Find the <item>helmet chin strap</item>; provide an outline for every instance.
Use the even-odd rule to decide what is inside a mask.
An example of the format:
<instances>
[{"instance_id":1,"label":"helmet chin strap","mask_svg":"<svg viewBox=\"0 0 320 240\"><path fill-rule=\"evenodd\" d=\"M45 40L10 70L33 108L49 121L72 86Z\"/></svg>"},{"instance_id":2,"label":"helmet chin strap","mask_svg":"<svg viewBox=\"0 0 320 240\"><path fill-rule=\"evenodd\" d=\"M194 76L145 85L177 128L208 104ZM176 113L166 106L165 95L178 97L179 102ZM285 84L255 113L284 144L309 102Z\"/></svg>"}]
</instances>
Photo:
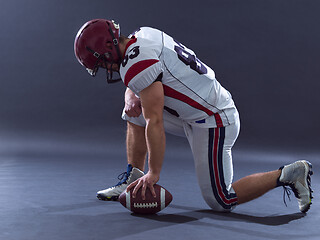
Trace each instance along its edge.
<instances>
[{"instance_id":1,"label":"helmet chin strap","mask_svg":"<svg viewBox=\"0 0 320 240\"><path fill-rule=\"evenodd\" d=\"M103 61L105 66L106 66L106 79L107 83L115 83L123 80L121 78L113 79L113 74L114 70L112 68L113 64L120 64L115 62L114 63L113 58L111 61L107 61L105 57L103 57L102 60ZM110 67L108 68L107 66L109 65ZM111 57L112 59L112 56Z\"/></svg>"},{"instance_id":2,"label":"helmet chin strap","mask_svg":"<svg viewBox=\"0 0 320 240\"><path fill-rule=\"evenodd\" d=\"M120 78L114 79L112 78L113 74L113 71L109 71L108 68L106 72L107 76L107 83L110 84L115 83L121 81L123 80Z\"/></svg>"},{"instance_id":3,"label":"helmet chin strap","mask_svg":"<svg viewBox=\"0 0 320 240\"><path fill-rule=\"evenodd\" d=\"M118 39L115 37L111 27L110 26L108 21L107 23L109 27L108 30L109 31L111 36L112 36L113 44L115 47L117 52L118 58L119 59L118 62L114 62L113 59L111 60L110 65L110 69L107 69L107 82L110 83L114 83L118 82L122 80L121 78L116 79L112 79L113 74L112 65L114 64L118 64L120 68L120 64L122 61L122 57L120 52L119 43ZM106 65L106 61L104 57L104 59Z\"/></svg>"}]
</instances>

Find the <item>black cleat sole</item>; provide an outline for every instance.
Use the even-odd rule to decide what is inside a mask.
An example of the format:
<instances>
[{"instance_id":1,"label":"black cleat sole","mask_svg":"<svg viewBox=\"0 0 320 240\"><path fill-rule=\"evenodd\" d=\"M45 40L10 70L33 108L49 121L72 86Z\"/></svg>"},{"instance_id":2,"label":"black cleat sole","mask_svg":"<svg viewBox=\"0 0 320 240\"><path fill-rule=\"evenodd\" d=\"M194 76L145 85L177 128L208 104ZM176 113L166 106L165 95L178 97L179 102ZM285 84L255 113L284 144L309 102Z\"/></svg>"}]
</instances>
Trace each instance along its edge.
<instances>
[{"instance_id":1,"label":"black cleat sole","mask_svg":"<svg viewBox=\"0 0 320 240\"><path fill-rule=\"evenodd\" d=\"M102 195L98 194L97 197L99 200L106 201L118 201L119 196L106 197Z\"/></svg>"}]
</instances>

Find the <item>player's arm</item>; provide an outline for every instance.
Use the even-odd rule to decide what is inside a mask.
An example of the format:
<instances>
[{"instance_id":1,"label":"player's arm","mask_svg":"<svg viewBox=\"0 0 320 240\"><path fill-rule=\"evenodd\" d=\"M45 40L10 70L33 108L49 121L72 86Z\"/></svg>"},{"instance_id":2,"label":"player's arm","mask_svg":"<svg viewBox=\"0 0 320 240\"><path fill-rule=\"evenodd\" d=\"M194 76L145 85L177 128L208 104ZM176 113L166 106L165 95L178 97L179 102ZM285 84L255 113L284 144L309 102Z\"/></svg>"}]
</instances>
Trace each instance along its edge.
<instances>
[{"instance_id":1,"label":"player's arm","mask_svg":"<svg viewBox=\"0 0 320 240\"><path fill-rule=\"evenodd\" d=\"M142 110L144 117L146 121L146 127L145 132L146 136L146 140L148 151L148 165L149 169L148 173L129 186L128 187L127 191L134 187L133 196L135 196L140 187L142 188L142 198L144 199L146 189L149 187L154 197L155 193L153 186L159 179L164 156L165 148L165 136L163 124L163 116L164 98L163 87L161 82L155 82L140 92L140 97L142 106Z\"/></svg>"},{"instance_id":2,"label":"player's arm","mask_svg":"<svg viewBox=\"0 0 320 240\"><path fill-rule=\"evenodd\" d=\"M128 88L127 87L125 94L125 105L124 109L126 114L130 117L136 117L140 116L141 112L142 112L140 99Z\"/></svg>"},{"instance_id":3,"label":"player's arm","mask_svg":"<svg viewBox=\"0 0 320 240\"><path fill-rule=\"evenodd\" d=\"M164 156L165 146L165 136L163 124L164 95L162 83L160 82L155 82L147 88L140 92L141 101L142 105L142 110L144 117L146 121L146 138L148 150L149 158L149 172L156 175L160 175L160 173Z\"/></svg>"}]
</instances>

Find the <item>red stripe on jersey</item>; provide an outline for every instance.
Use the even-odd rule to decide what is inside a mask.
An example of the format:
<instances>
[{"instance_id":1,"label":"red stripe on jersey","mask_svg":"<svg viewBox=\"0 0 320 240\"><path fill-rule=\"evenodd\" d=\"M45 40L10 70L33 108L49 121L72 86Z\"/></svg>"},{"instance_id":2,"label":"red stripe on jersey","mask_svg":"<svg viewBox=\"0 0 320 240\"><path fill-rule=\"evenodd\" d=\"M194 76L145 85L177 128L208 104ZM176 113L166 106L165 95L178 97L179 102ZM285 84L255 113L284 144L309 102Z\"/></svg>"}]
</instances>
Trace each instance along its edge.
<instances>
[{"instance_id":1,"label":"red stripe on jersey","mask_svg":"<svg viewBox=\"0 0 320 240\"><path fill-rule=\"evenodd\" d=\"M195 108L203 111L207 113L210 116L215 114L210 110L206 108L202 105L189 97L165 85L163 85L164 91L164 95L181 101Z\"/></svg>"},{"instance_id":2,"label":"red stripe on jersey","mask_svg":"<svg viewBox=\"0 0 320 240\"><path fill-rule=\"evenodd\" d=\"M156 59L149 59L147 60L143 60L138 62L134 64L130 67L125 75L124 82L125 85L128 86L129 82L137 75L144 70L156 63L160 61Z\"/></svg>"}]
</instances>

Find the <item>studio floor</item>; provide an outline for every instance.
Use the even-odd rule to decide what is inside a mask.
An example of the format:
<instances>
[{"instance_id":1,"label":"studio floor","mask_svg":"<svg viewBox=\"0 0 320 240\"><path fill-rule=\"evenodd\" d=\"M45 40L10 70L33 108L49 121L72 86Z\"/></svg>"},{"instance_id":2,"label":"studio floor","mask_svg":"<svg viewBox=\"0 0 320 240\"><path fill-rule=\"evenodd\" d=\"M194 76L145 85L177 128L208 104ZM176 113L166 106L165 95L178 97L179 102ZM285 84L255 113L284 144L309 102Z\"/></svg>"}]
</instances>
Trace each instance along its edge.
<instances>
[{"instance_id":1,"label":"studio floor","mask_svg":"<svg viewBox=\"0 0 320 240\"><path fill-rule=\"evenodd\" d=\"M202 199L197 183L190 150L185 142L172 147L168 146L162 173L159 184L167 188L173 195L173 202L165 209L156 215L144 216L132 214L118 202L107 202L96 200L96 191L117 183L117 176L126 169L124 146L121 141L112 143L90 143L73 139L63 138L31 137L23 137L1 138L0 159L0 239L9 240L30 240L39 239L52 240L75 239L80 240L131 239L224 239L257 239L319 239L320 206L319 201L319 163L318 154L285 153L265 151L247 151L241 148L234 148L234 180L252 173L276 169L280 166L306 156L313 164L314 174L312 178L312 185L314 192L313 204L307 214L300 214L295 196L291 194L291 202L286 198L287 208L283 202L283 190L278 188L251 202L239 206L231 213L213 213ZM169 143L177 140L168 139Z\"/></svg>"}]
</instances>

